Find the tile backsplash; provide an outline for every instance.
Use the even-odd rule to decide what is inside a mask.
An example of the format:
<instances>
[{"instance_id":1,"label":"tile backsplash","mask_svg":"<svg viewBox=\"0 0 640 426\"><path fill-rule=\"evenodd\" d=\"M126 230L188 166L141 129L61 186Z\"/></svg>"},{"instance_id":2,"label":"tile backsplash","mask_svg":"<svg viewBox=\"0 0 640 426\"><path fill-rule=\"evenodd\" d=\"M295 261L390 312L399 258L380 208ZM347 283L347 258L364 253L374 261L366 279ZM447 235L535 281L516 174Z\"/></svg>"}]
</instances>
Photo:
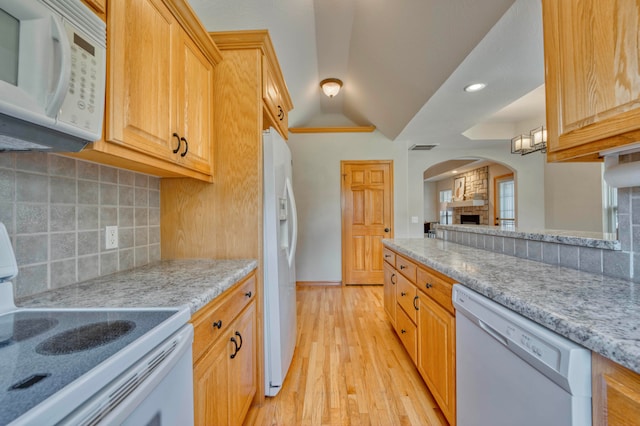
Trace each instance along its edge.
<instances>
[{"instance_id":1,"label":"tile backsplash","mask_svg":"<svg viewBox=\"0 0 640 426\"><path fill-rule=\"evenodd\" d=\"M160 178L54 154L30 152L26 153L0 153L0 220L8 229L19 266L19 274L14 283L17 298L138 266L160 259ZM104 227L110 225L118 225L118 249L105 250Z\"/></svg>"}]
</instances>

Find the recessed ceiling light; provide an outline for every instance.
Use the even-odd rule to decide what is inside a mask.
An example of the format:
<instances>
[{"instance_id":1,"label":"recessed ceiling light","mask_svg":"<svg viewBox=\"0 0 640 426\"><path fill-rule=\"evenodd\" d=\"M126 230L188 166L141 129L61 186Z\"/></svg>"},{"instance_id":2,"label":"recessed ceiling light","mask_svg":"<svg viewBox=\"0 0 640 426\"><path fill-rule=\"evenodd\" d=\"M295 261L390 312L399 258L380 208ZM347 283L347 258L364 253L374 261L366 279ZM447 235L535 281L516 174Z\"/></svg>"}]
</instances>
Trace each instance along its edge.
<instances>
[{"instance_id":1,"label":"recessed ceiling light","mask_svg":"<svg viewBox=\"0 0 640 426\"><path fill-rule=\"evenodd\" d=\"M485 88L486 86L486 84L482 83L474 83L469 85L464 88L464 91L469 92L476 92L481 90Z\"/></svg>"},{"instance_id":2,"label":"recessed ceiling light","mask_svg":"<svg viewBox=\"0 0 640 426\"><path fill-rule=\"evenodd\" d=\"M452 170L451 173L454 174L459 172L456 170Z\"/></svg>"}]
</instances>

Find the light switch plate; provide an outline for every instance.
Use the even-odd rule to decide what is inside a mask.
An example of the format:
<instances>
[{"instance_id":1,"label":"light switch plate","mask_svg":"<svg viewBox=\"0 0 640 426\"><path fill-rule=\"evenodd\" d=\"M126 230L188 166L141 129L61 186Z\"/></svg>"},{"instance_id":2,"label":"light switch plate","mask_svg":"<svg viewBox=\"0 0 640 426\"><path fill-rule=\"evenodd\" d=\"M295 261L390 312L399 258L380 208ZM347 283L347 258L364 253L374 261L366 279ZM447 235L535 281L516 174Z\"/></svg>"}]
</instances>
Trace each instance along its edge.
<instances>
[{"instance_id":1,"label":"light switch plate","mask_svg":"<svg viewBox=\"0 0 640 426\"><path fill-rule=\"evenodd\" d=\"M418 223L419 221L419 220L418 216L411 216L411 223Z\"/></svg>"}]
</instances>

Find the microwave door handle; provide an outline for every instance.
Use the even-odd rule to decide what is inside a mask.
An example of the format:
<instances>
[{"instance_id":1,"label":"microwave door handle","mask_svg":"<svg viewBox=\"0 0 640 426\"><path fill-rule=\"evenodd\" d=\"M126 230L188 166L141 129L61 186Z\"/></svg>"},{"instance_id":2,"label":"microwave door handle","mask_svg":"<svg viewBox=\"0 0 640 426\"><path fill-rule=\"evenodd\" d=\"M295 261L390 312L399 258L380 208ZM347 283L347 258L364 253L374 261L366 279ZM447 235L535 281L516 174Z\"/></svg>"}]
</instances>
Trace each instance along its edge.
<instances>
[{"instance_id":1,"label":"microwave door handle","mask_svg":"<svg viewBox=\"0 0 640 426\"><path fill-rule=\"evenodd\" d=\"M69 42L61 20L51 17L51 38L53 46L53 53L54 55L53 64L59 64L58 69L53 71L57 74L55 79L55 85L50 93L46 109L46 115L50 117L55 117L60 109L65 96L68 90L70 78L71 58L71 54Z\"/></svg>"}]
</instances>

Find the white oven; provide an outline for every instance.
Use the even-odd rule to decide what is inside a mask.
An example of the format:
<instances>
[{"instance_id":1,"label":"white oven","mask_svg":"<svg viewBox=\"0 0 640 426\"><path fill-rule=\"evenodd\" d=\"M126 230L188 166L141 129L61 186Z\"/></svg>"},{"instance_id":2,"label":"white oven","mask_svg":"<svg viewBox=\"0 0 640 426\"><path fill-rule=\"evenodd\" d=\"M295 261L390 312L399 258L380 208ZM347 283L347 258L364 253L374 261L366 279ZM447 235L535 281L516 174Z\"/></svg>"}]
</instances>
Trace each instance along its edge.
<instances>
[{"instance_id":1,"label":"white oven","mask_svg":"<svg viewBox=\"0 0 640 426\"><path fill-rule=\"evenodd\" d=\"M12 284L9 280L16 276L17 268L10 241L4 225L0 222L0 372L0 424L14 426L53 424L60 425L129 425L133 426L190 425L194 423L192 356L193 328L189 322L190 310L187 306L171 308L100 309L30 309L18 308L14 305Z\"/></svg>"}]
</instances>

